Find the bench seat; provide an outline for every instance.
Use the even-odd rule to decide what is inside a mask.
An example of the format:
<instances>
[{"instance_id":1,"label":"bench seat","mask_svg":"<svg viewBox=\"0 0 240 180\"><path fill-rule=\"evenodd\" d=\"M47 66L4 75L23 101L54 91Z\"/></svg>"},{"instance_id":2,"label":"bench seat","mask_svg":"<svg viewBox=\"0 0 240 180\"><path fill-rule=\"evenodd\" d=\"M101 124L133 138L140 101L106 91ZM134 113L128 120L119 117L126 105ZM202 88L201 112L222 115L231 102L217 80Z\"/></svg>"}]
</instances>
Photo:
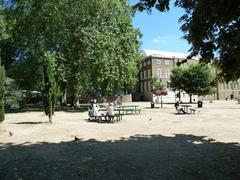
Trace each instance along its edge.
<instances>
[{"instance_id":1,"label":"bench seat","mask_svg":"<svg viewBox=\"0 0 240 180\"><path fill-rule=\"evenodd\" d=\"M195 114L196 109L192 108L189 108L191 114Z\"/></svg>"}]
</instances>

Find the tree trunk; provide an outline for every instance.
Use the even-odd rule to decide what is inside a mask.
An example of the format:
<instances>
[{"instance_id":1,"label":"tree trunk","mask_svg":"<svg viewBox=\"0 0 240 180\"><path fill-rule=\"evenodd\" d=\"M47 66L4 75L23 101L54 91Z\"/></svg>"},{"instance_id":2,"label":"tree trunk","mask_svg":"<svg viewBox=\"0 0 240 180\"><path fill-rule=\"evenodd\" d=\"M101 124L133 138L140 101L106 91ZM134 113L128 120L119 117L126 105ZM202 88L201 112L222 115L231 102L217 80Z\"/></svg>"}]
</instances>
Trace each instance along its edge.
<instances>
[{"instance_id":1,"label":"tree trunk","mask_svg":"<svg viewBox=\"0 0 240 180\"><path fill-rule=\"evenodd\" d=\"M48 117L49 115L49 121L52 125L52 112L53 114L52 107L52 102L50 102L49 112L50 110Z\"/></svg>"},{"instance_id":2,"label":"tree trunk","mask_svg":"<svg viewBox=\"0 0 240 180\"><path fill-rule=\"evenodd\" d=\"M64 92L63 92L61 104L64 106L67 106L67 88L65 85L64 90Z\"/></svg>"},{"instance_id":3,"label":"tree trunk","mask_svg":"<svg viewBox=\"0 0 240 180\"><path fill-rule=\"evenodd\" d=\"M79 100L79 91L76 91L74 94L73 105L75 108L79 108L80 107Z\"/></svg>"},{"instance_id":4,"label":"tree trunk","mask_svg":"<svg viewBox=\"0 0 240 180\"><path fill-rule=\"evenodd\" d=\"M161 109L163 107L162 96L161 97Z\"/></svg>"},{"instance_id":5,"label":"tree trunk","mask_svg":"<svg viewBox=\"0 0 240 180\"><path fill-rule=\"evenodd\" d=\"M190 98L190 103L192 103L192 94L189 94Z\"/></svg>"},{"instance_id":6,"label":"tree trunk","mask_svg":"<svg viewBox=\"0 0 240 180\"><path fill-rule=\"evenodd\" d=\"M181 92L179 88L179 102L181 102Z\"/></svg>"}]
</instances>

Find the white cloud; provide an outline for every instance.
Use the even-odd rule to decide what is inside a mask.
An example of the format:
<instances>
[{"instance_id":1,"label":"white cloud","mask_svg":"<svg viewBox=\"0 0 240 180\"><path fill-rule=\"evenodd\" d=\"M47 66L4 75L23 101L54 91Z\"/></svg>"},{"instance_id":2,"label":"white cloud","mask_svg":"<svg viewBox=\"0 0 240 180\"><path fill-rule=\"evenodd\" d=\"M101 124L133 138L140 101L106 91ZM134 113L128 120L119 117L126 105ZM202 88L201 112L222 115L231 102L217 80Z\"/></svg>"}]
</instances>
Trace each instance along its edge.
<instances>
[{"instance_id":1,"label":"white cloud","mask_svg":"<svg viewBox=\"0 0 240 180\"><path fill-rule=\"evenodd\" d=\"M154 43L163 43L161 44L166 43L166 40L158 38L156 38L151 41Z\"/></svg>"},{"instance_id":2,"label":"white cloud","mask_svg":"<svg viewBox=\"0 0 240 180\"><path fill-rule=\"evenodd\" d=\"M164 36L159 36L155 38L151 41L152 43L163 44L167 43L168 42L174 41L178 38L173 35L166 35Z\"/></svg>"}]
</instances>

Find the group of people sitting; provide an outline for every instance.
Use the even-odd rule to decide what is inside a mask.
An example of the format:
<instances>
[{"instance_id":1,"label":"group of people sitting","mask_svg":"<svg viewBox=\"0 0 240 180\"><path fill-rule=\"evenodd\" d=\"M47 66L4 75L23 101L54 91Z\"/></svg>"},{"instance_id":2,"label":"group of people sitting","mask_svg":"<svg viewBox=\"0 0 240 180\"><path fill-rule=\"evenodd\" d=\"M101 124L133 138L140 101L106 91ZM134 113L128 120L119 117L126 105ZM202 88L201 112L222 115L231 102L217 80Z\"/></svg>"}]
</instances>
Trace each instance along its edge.
<instances>
[{"instance_id":1,"label":"group of people sitting","mask_svg":"<svg viewBox=\"0 0 240 180\"><path fill-rule=\"evenodd\" d=\"M89 114L90 117L92 117L92 116L101 118L101 116L105 115L105 114L102 114L104 113L100 111L100 107L97 105L97 101L98 100L94 99L90 101ZM113 102L109 102L107 106L106 106L106 116L108 117L107 121L111 121L114 117L114 110L116 106L116 102L114 100Z\"/></svg>"}]
</instances>

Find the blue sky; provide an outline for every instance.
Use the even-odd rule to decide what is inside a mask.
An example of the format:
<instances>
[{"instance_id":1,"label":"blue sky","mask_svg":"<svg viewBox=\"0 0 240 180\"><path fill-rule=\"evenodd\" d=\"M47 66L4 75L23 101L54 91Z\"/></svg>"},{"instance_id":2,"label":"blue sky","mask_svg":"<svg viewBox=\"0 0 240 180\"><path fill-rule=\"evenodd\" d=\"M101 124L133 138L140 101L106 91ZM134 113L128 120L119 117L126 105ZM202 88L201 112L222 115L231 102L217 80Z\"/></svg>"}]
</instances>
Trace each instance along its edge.
<instances>
[{"instance_id":1,"label":"blue sky","mask_svg":"<svg viewBox=\"0 0 240 180\"><path fill-rule=\"evenodd\" d=\"M137 12L135 16L134 18L133 16L133 23L134 27L138 27L143 35L142 40L141 38L142 44L141 49L148 49L166 51L178 52L187 53L191 46L188 44L186 40L182 39L183 34L184 33L179 30L181 24L178 21L179 17L185 12L182 9L174 7L172 4L169 11L167 12L161 13L158 11L154 9L151 14L149 14L145 12ZM136 0L130 0L131 5L138 1Z\"/></svg>"}]
</instances>

